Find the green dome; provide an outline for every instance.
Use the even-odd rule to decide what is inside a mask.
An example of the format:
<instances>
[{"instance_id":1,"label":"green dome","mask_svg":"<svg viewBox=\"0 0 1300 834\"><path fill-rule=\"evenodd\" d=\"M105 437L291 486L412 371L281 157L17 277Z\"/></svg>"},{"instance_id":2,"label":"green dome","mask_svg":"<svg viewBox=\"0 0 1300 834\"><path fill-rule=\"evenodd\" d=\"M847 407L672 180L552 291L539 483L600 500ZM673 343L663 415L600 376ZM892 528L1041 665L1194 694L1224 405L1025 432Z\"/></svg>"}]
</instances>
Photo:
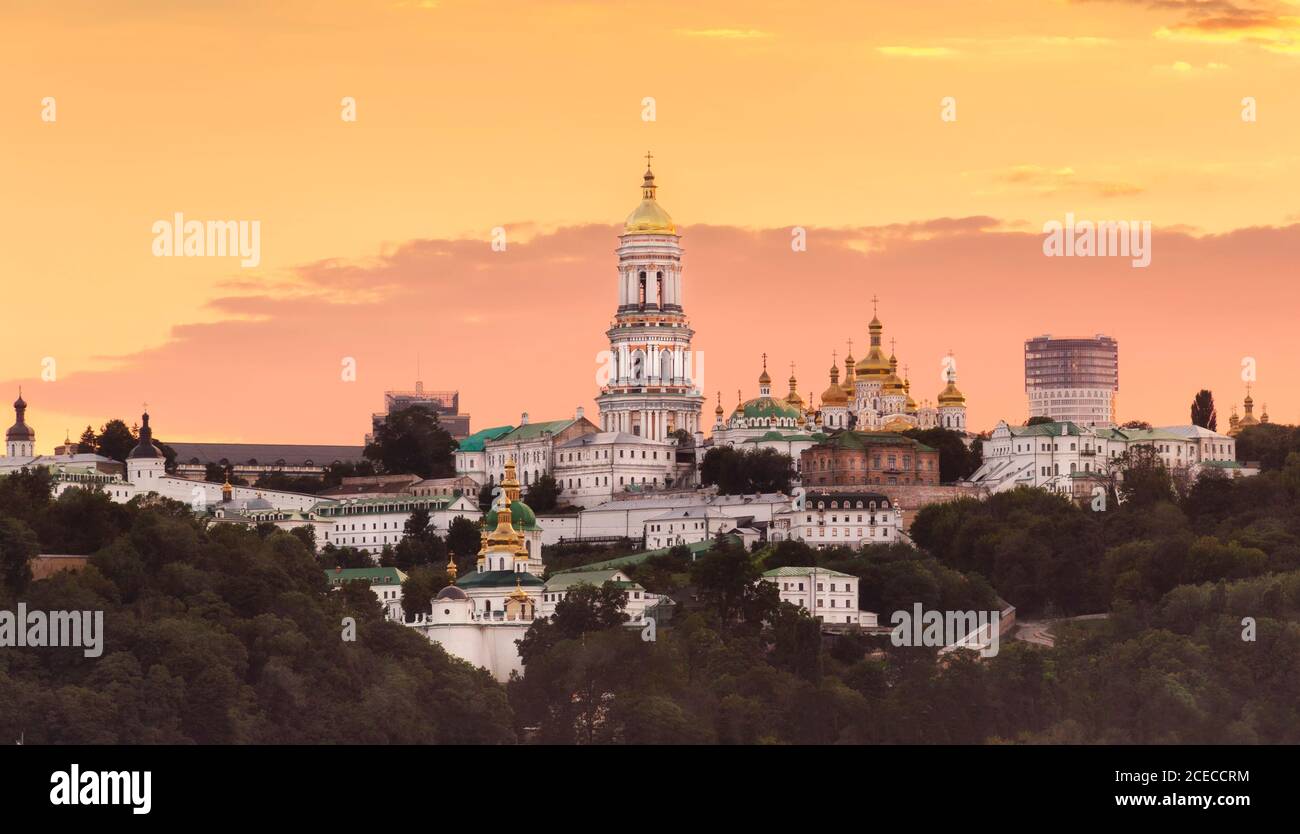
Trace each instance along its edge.
<instances>
[{"instance_id":1,"label":"green dome","mask_svg":"<svg viewBox=\"0 0 1300 834\"><path fill-rule=\"evenodd\" d=\"M517 530L530 531L539 530L534 512L521 499L511 502L511 518L512 524ZM489 531L494 530L497 524L498 512L494 508L484 515L484 528Z\"/></svg>"},{"instance_id":2,"label":"green dome","mask_svg":"<svg viewBox=\"0 0 1300 834\"><path fill-rule=\"evenodd\" d=\"M770 418L798 420L800 416L799 411L785 402L768 397L760 397L744 402L740 409L741 414L744 418L765 420Z\"/></svg>"}]
</instances>

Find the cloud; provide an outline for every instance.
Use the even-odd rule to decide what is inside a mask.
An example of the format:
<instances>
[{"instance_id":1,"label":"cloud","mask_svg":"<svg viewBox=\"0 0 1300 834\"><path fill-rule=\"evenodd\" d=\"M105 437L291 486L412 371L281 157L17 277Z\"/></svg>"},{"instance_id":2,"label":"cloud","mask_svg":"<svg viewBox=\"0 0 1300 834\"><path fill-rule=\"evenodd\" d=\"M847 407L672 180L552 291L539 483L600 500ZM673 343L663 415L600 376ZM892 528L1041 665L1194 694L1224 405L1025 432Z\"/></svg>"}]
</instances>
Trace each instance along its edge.
<instances>
[{"instance_id":1,"label":"cloud","mask_svg":"<svg viewBox=\"0 0 1300 834\"><path fill-rule=\"evenodd\" d=\"M926 46L922 47L910 46L882 46L877 48L877 52L890 57L933 58L946 58L955 56L959 54L957 50L946 47Z\"/></svg>"},{"instance_id":2,"label":"cloud","mask_svg":"<svg viewBox=\"0 0 1300 834\"><path fill-rule=\"evenodd\" d=\"M1071 166L1051 167L1034 164L1025 164L988 172L967 172L963 175L989 180L993 186L980 193L998 193L1010 190L1027 191L1041 197L1052 197L1064 195L1088 195L1106 198L1138 195L1146 190L1141 186L1120 180L1111 180L1092 177L1081 177Z\"/></svg>"},{"instance_id":3,"label":"cloud","mask_svg":"<svg viewBox=\"0 0 1300 834\"><path fill-rule=\"evenodd\" d=\"M765 39L773 37L772 33L763 30L751 28L713 28L709 29L697 29L679 30L685 37L728 40L748 40Z\"/></svg>"},{"instance_id":4,"label":"cloud","mask_svg":"<svg viewBox=\"0 0 1300 834\"><path fill-rule=\"evenodd\" d=\"M1234 393L1241 355L1256 356L1275 384L1259 383L1276 415L1300 412L1300 394L1282 381L1300 375L1300 363L1290 339L1290 312L1300 306L1300 287L1292 280L1294 252L1300 250L1300 225L1200 236L1185 230L1156 228L1151 267L1134 271L1125 259L1043 258L1040 230L1008 219L980 216L935 218L871 227L807 228L807 251L792 251L790 228L685 227L685 305L706 363L705 385L712 401L720 390L729 408L737 390L753 397L763 351L781 366L795 361L804 398L825 388L831 351L863 343L873 295L880 296L880 315L903 363L910 364L917 399L933 398L942 386L939 362L951 346L958 354L975 428L1025 416L1020 369L1024 338L1040 332L1109 333L1120 338L1125 389L1123 414L1161 423L1183 420L1188 395L1203 386ZM0 390L23 384L42 448L90 422L135 415L147 399L161 439L359 443L386 389L411 387L419 355L426 387L460 389L462 405L478 427L516 421L523 410L542 420L569 415L580 405L593 415L599 354L617 301L613 249L618 227L589 225L555 229L496 253L483 240L413 239L365 261L325 259L303 265L278 279L295 291L241 289L212 300L206 322L177 324L163 344L113 359L111 370L62 369L58 383L9 379ZM1244 276L1270 303L1246 316L1222 315L1226 276ZM1028 165L1006 176L1034 183L1044 174ZM357 381L343 382L339 369L346 358L356 361ZM1048 303L1071 289L1084 304ZM1070 169L1045 169L1047 178L1072 179Z\"/></svg>"}]
</instances>

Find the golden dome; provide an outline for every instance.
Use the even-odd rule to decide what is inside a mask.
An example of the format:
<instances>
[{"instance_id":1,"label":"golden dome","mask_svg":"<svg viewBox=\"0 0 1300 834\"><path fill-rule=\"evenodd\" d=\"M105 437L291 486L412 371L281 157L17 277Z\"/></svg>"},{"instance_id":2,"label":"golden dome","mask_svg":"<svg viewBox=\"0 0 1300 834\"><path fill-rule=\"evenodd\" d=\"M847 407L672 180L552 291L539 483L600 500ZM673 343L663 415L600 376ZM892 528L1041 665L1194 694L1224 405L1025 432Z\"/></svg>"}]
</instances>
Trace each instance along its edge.
<instances>
[{"instance_id":1,"label":"golden dome","mask_svg":"<svg viewBox=\"0 0 1300 834\"><path fill-rule=\"evenodd\" d=\"M830 385L821 395L822 406L842 406L847 404L847 395L844 390L838 379L838 368L834 364L830 370Z\"/></svg>"},{"instance_id":2,"label":"golden dome","mask_svg":"<svg viewBox=\"0 0 1300 834\"><path fill-rule=\"evenodd\" d=\"M939 406L965 405L965 397L956 386L954 381L950 380L946 386L940 393L937 401Z\"/></svg>"},{"instance_id":3,"label":"golden dome","mask_svg":"<svg viewBox=\"0 0 1300 834\"><path fill-rule=\"evenodd\" d=\"M643 198L641 202L626 219L625 226L625 233L672 234L676 234L675 224L669 214L657 203L655 178L649 164L643 178Z\"/></svg>"},{"instance_id":4,"label":"golden dome","mask_svg":"<svg viewBox=\"0 0 1300 834\"><path fill-rule=\"evenodd\" d=\"M519 577L516 580L516 588L508 597L508 599L522 602L526 602L531 599L530 595L522 589Z\"/></svg>"}]
</instances>

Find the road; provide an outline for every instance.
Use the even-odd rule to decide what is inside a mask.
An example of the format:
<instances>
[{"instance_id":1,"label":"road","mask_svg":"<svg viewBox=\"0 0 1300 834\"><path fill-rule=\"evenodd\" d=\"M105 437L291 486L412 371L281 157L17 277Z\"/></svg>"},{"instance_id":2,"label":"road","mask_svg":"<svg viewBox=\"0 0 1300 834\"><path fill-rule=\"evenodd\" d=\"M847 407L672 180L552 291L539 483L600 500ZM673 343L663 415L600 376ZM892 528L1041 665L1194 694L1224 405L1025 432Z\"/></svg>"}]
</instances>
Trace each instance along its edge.
<instances>
[{"instance_id":1,"label":"road","mask_svg":"<svg viewBox=\"0 0 1300 834\"><path fill-rule=\"evenodd\" d=\"M1015 639L1047 647L1054 647L1055 639L1051 632L1052 627L1061 622L1104 619L1108 617L1108 613L1081 615L1075 617L1040 620L1026 620L1017 622L1017 628L1014 635Z\"/></svg>"}]
</instances>

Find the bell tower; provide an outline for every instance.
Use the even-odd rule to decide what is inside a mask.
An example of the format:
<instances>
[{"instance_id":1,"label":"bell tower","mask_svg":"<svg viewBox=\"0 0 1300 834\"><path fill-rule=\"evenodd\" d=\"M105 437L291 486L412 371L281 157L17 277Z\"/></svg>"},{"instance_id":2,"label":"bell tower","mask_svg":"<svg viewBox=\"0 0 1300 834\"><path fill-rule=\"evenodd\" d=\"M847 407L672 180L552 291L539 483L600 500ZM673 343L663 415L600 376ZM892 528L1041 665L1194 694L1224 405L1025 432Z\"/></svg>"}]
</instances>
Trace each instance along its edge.
<instances>
[{"instance_id":1,"label":"bell tower","mask_svg":"<svg viewBox=\"0 0 1300 834\"><path fill-rule=\"evenodd\" d=\"M691 349L692 330L684 312L681 240L672 219L657 201L657 186L649 153L641 187L641 201L627 218L618 249L618 305L612 326L605 332L610 342L610 378L597 397L601 430L622 432L656 440L667 440L678 429L694 435L701 430L700 416L704 398L693 375L697 365Z\"/></svg>"}]
</instances>

